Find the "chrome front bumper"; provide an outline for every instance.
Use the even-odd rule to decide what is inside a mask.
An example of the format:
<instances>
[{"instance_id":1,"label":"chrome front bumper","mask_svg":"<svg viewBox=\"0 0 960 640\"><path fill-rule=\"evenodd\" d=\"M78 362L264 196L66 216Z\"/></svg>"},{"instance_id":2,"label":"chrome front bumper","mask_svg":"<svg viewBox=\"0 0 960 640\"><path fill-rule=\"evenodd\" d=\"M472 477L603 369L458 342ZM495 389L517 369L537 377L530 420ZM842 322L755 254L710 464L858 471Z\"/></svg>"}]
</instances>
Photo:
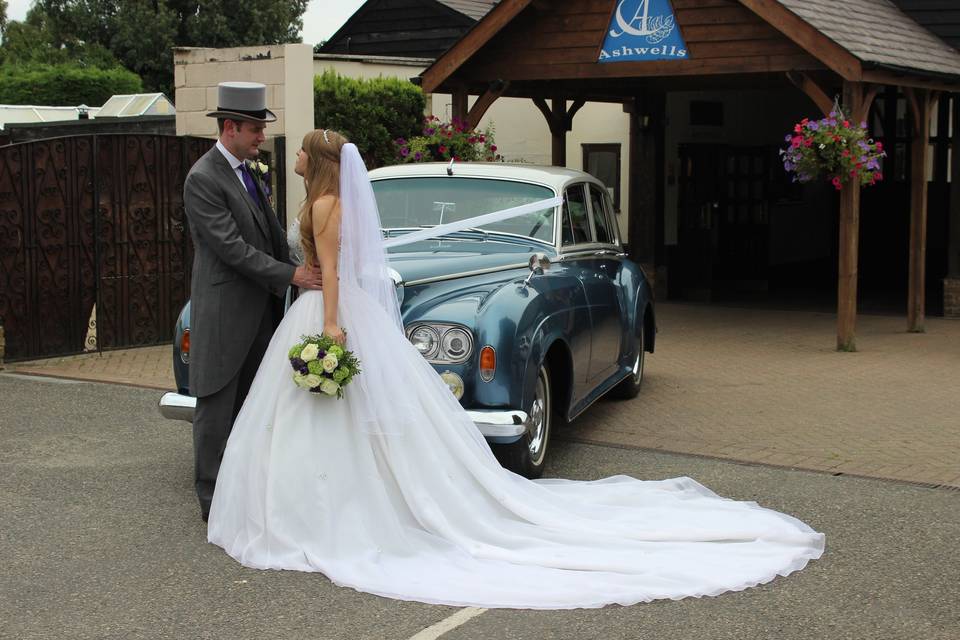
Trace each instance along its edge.
<instances>
[{"instance_id":1,"label":"chrome front bumper","mask_svg":"<svg viewBox=\"0 0 960 640\"><path fill-rule=\"evenodd\" d=\"M172 392L167 392L159 399L159 411L164 418L192 422L196 404L196 398L191 396L184 395Z\"/></svg>"},{"instance_id":2,"label":"chrome front bumper","mask_svg":"<svg viewBox=\"0 0 960 640\"><path fill-rule=\"evenodd\" d=\"M522 435L526 432L528 427L529 417L525 412L516 410L468 410L467 413L485 437L514 437ZM163 395L159 401L159 410L162 416L168 419L192 422L197 398L172 392L168 392Z\"/></svg>"}]
</instances>

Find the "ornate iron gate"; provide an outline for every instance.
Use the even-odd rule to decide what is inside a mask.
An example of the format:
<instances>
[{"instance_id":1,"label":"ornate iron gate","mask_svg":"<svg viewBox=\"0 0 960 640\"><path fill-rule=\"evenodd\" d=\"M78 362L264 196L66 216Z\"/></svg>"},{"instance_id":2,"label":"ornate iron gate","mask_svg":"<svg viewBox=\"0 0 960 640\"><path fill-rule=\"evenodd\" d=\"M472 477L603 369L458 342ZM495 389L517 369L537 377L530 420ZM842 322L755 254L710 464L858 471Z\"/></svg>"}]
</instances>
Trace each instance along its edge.
<instances>
[{"instance_id":1,"label":"ornate iron gate","mask_svg":"<svg viewBox=\"0 0 960 640\"><path fill-rule=\"evenodd\" d=\"M170 340L178 311L189 295L192 251L182 203L183 182L190 167L214 143L210 139L156 135L116 135L68 137L0 147L0 318L5 326L7 358L11 360L82 352L95 307L97 348L104 349L155 344Z\"/></svg>"}]
</instances>

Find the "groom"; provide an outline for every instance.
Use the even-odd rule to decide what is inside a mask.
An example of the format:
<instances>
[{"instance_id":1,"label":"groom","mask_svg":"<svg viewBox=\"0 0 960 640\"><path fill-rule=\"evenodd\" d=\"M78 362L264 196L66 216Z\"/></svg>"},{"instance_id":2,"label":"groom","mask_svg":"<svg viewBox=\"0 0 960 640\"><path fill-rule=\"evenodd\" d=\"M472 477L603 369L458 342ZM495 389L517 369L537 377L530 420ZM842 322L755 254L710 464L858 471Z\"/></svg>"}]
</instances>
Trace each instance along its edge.
<instances>
[{"instance_id":1,"label":"groom","mask_svg":"<svg viewBox=\"0 0 960 640\"><path fill-rule=\"evenodd\" d=\"M266 106L266 86L258 83L225 82L218 85L218 109L206 115L217 118L219 138L215 146L196 162L185 179L184 204L194 245L190 320L191 332L190 392L197 398L193 424L196 488L203 520L207 521L220 462L231 427L242 405L272 335L282 317L284 293L290 284L306 289L320 289L320 269L305 266L295 267L291 262L285 234L258 180L245 163L258 157L266 125L277 118Z\"/></svg>"}]
</instances>

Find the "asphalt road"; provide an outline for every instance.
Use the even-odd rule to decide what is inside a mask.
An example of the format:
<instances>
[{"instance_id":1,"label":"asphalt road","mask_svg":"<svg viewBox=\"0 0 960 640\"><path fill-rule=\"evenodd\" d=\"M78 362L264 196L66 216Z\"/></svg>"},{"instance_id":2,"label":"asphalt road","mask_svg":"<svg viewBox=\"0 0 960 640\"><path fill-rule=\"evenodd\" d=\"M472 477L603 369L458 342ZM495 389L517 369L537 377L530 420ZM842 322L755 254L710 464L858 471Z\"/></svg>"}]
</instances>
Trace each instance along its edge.
<instances>
[{"instance_id":1,"label":"asphalt road","mask_svg":"<svg viewBox=\"0 0 960 640\"><path fill-rule=\"evenodd\" d=\"M192 491L190 434L187 423L167 423L155 411L158 392L105 384L56 382L0 375L0 638L218 638L406 639L457 612L455 608L389 600L337 587L320 574L247 570L208 543ZM757 588L717 597L575 611L488 610L441 636L444 640L491 639L757 639L960 640L960 492L887 482L746 465L632 449L558 442L548 475L587 479L620 473L654 479L688 474L727 497L753 501L797 516L827 534L827 553L802 571Z\"/></svg>"}]
</instances>

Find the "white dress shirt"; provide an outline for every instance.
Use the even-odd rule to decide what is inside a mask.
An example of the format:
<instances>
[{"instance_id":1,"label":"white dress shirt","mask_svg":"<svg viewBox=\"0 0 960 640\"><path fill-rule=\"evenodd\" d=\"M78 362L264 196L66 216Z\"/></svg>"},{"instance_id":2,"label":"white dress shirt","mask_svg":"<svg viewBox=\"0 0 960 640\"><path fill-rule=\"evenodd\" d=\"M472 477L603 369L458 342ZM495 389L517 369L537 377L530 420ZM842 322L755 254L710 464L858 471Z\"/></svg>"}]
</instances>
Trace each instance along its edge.
<instances>
[{"instance_id":1,"label":"white dress shirt","mask_svg":"<svg viewBox=\"0 0 960 640\"><path fill-rule=\"evenodd\" d=\"M246 185L244 181L240 167L243 163L243 161L238 159L230 153L224 145L217 139L216 145L217 149L221 152L232 168L234 172L244 189L246 190Z\"/></svg>"}]
</instances>

